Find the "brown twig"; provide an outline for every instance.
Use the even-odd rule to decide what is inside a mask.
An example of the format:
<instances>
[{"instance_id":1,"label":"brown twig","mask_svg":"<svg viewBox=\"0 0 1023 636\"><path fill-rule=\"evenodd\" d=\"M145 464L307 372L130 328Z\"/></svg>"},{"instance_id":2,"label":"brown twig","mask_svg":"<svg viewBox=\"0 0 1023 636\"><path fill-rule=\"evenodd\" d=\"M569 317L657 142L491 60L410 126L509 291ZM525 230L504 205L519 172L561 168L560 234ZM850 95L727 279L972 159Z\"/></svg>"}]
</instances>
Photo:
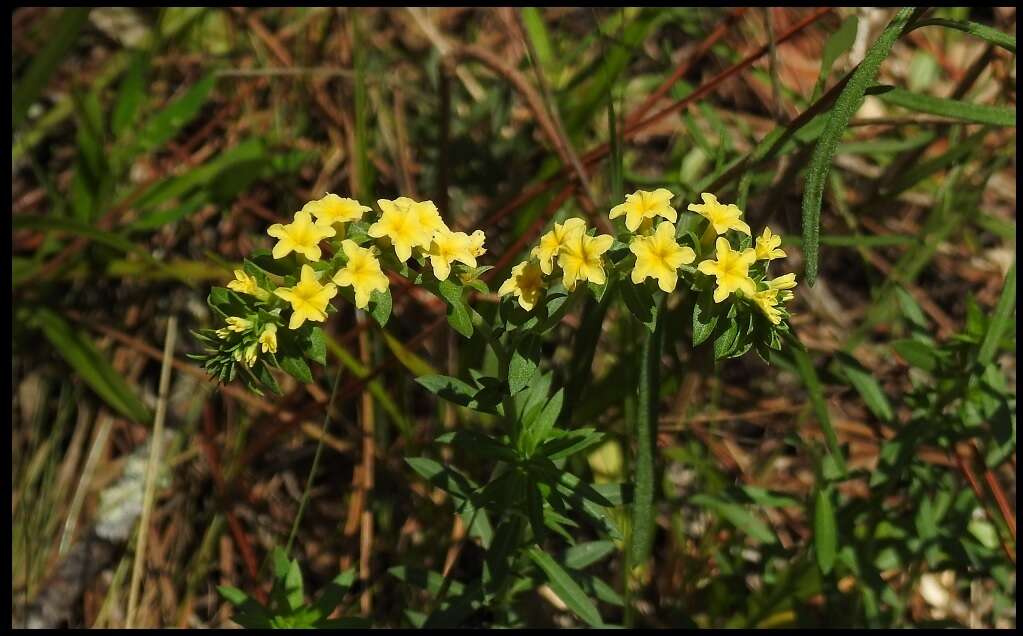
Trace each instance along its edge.
<instances>
[{"instance_id":1,"label":"brown twig","mask_svg":"<svg viewBox=\"0 0 1023 636\"><path fill-rule=\"evenodd\" d=\"M957 448L947 451L952 455L957 467L966 479L989 519L995 520L993 516L988 508L986 499L983 495L983 491L972 469ZM1015 565L1016 562L1015 555L1007 543L999 535L999 542L1007 556Z\"/></svg>"}]
</instances>

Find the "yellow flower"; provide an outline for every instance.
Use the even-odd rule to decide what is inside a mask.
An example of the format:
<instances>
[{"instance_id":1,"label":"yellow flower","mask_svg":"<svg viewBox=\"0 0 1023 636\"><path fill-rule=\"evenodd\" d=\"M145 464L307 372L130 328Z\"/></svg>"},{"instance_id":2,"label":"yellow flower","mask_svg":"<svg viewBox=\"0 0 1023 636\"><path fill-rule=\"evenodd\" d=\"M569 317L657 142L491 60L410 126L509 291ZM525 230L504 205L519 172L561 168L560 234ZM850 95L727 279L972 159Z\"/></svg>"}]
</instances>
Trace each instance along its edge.
<instances>
[{"instance_id":1,"label":"yellow flower","mask_svg":"<svg viewBox=\"0 0 1023 636\"><path fill-rule=\"evenodd\" d=\"M389 281L386 275L382 272L379 262L370 249L360 247L351 240L344 240L341 246L348 260L345 266L334 275L333 282L340 286L350 286L354 287L356 306L360 309L365 309L368 305L370 297L373 291L385 292L388 288Z\"/></svg>"},{"instance_id":2,"label":"yellow flower","mask_svg":"<svg viewBox=\"0 0 1023 636\"><path fill-rule=\"evenodd\" d=\"M795 273L789 273L766 282L769 289L778 291L778 297L781 302L787 302L794 298L794 294L790 290L796 287Z\"/></svg>"},{"instance_id":3,"label":"yellow flower","mask_svg":"<svg viewBox=\"0 0 1023 636\"><path fill-rule=\"evenodd\" d=\"M488 250L484 247L485 233L481 230L476 230L469 236L470 240L471 250L474 257L479 257L485 254Z\"/></svg>"},{"instance_id":4,"label":"yellow flower","mask_svg":"<svg viewBox=\"0 0 1023 636\"><path fill-rule=\"evenodd\" d=\"M670 222L662 221L652 236L636 237L630 243L630 249L636 256L636 262L631 276L633 283L639 284L649 277L655 278L663 291L669 293L675 290L678 278L677 270L681 265L692 263L695 258L695 252L687 246L679 246L675 239L675 228Z\"/></svg>"},{"instance_id":5,"label":"yellow flower","mask_svg":"<svg viewBox=\"0 0 1023 636\"><path fill-rule=\"evenodd\" d=\"M563 282L567 290L573 291L578 281L589 281L599 285L606 282L606 276L603 268L602 255L613 245L613 238L608 235L600 235L593 237L581 233L564 245L559 254L559 264L563 271Z\"/></svg>"},{"instance_id":6,"label":"yellow flower","mask_svg":"<svg viewBox=\"0 0 1023 636\"><path fill-rule=\"evenodd\" d=\"M242 361L245 366L250 367L256 362L257 358L257 343L254 343L248 347L244 354L244 357Z\"/></svg>"},{"instance_id":7,"label":"yellow flower","mask_svg":"<svg viewBox=\"0 0 1023 636\"><path fill-rule=\"evenodd\" d=\"M625 202L613 207L610 212L609 218L614 219L622 215L626 216L625 224L630 232L636 232L644 219L652 219L658 215L673 223L677 220L677 212L670 204L673 195L668 189L660 188L652 192L640 190L626 196Z\"/></svg>"},{"instance_id":8,"label":"yellow flower","mask_svg":"<svg viewBox=\"0 0 1023 636\"><path fill-rule=\"evenodd\" d=\"M563 224L555 223L553 229L542 236L537 246L532 250L531 254L538 258L540 270L545 274L550 275L553 270L553 261L562 247L569 241L581 236L586 228L584 219L574 217L566 220Z\"/></svg>"},{"instance_id":9,"label":"yellow flower","mask_svg":"<svg viewBox=\"0 0 1023 636\"><path fill-rule=\"evenodd\" d=\"M250 276L241 269L237 269L233 271L235 278L227 284L227 288L240 293L253 294L258 287L254 278Z\"/></svg>"},{"instance_id":10,"label":"yellow flower","mask_svg":"<svg viewBox=\"0 0 1023 636\"><path fill-rule=\"evenodd\" d=\"M381 199L377 201L382 213L380 219L368 229L369 236L376 238L387 237L390 241L400 262L405 262L410 258L413 247L424 247L428 246L433 233L432 229L423 225L421 221L421 214L423 210L414 200L404 197L400 197L393 201ZM423 216L430 217L428 208Z\"/></svg>"},{"instance_id":11,"label":"yellow flower","mask_svg":"<svg viewBox=\"0 0 1023 636\"><path fill-rule=\"evenodd\" d=\"M365 212L372 211L370 207L363 205L353 198L343 198L334 193L329 193L320 199L306 203L302 210L310 213L315 217L318 224L329 227L337 224L351 222L360 220Z\"/></svg>"},{"instance_id":12,"label":"yellow flower","mask_svg":"<svg viewBox=\"0 0 1023 636\"><path fill-rule=\"evenodd\" d=\"M318 261L321 256L321 250L318 244L324 239L335 235L335 230L331 227L327 227L315 224L309 212L304 210L296 213L294 221L288 225L275 224L268 228L268 235L279 239L272 251L273 258L278 259L282 258L293 251L303 255L311 261Z\"/></svg>"},{"instance_id":13,"label":"yellow flower","mask_svg":"<svg viewBox=\"0 0 1023 636\"><path fill-rule=\"evenodd\" d=\"M251 326L251 322L246 319L238 317L228 317L226 320L228 330L233 332L240 333L247 331Z\"/></svg>"},{"instance_id":14,"label":"yellow flower","mask_svg":"<svg viewBox=\"0 0 1023 636\"><path fill-rule=\"evenodd\" d=\"M329 301L337 294L337 288L332 282L322 286L318 281L315 272L309 264L304 264L301 271L300 280L293 288L278 288L274 290L274 294L291 304L293 312L289 324L289 329L297 329L307 320L321 322L326 319L326 308Z\"/></svg>"},{"instance_id":15,"label":"yellow flower","mask_svg":"<svg viewBox=\"0 0 1023 636\"><path fill-rule=\"evenodd\" d=\"M783 258L787 256L785 252L779 248L781 244L781 236L773 234L769 227L765 227L761 236L756 238L755 249L758 260L773 260L779 258Z\"/></svg>"},{"instance_id":16,"label":"yellow flower","mask_svg":"<svg viewBox=\"0 0 1023 636\"><path fill-rule=\"evenodd\" d=\"M254 277L250 276L241 269L234 270L235 279L226 284L228 288L234 291L255 296L262 300L266 300L269 295L267 291L259 287Z\"/></svg>"},{"instance_id":17,"label":"yellow flower","mask_svg":"<svg viewBox=\"0 0 1023 636\"><path fill-rule=\"evenodd\" d=\"M446 280L450 273L452 262L458 261L470 267L476 267L476 261L473 251L473 239L463 232L452 232L448 230L441 230L434 233L433 239L427 252L432 266L435 277L439 280Z\"/></svg>"},{"instance_id":18,"label":"yellow flower","mask_svg":"<svg viewBox=\"0 0 1023 636\"><path fill-rule=\"evenodd\" d=\"M261 346L262 352L267 353L276 353L277 349L277 340L276 335L277 327L274 323L269 323L264 328L259 337L258 341Z\"/></svg>"},{"instance_id":19,"label":"yellow flower","mask_svg":"<svg viewBox=\"0 0 1023 636\"><path fill-rule=\"evenodd\" d=\"M431 201L416 202L406 197L401 197L395 201L407 202L411 209L413 209L417 215L420 225L428 230L425 236L425 240L419 245L424 248L428 247L432 236L433 232L448 230L447 226L443 220L435 204Z\"/></svg>"},{"instance_id":20,"label":"yellow flower","mask_svg":"<svg viewBox=\"0 0 1023 636\"><path fill-rule=\"evenodd\" d=\"M501 286L498 291L498 295L502 296L512 293L518 298L519 305L526 311L531 311L542 294L545 286L540 268L536 263L525 261L512 268L510 277Z\"/></svg>"},{"instance_id":21,"label":"yellow flower","mask_svg":"<svg viewBox=\"0 0 1023 636\"><path fill-rule=\"evenodd\" d=\"M708 219L710 225L718 235L723 234L731 228L750 236L750 227L740 219L742 212L735 204L723 204L718 201L715 195L708 193L701 193L703 204L689 204L687 209L701 215Z\"/></svg>"},{"instance_id":22,"label":"yellow flower","mask_svg":"<svg viewBox=\"0 0 1023 636\"><path fill-rule=\"evenodd\" d=\"M752 300L765 315L771 323L776 325L781 322L781 312L777 309L778 299L778 290L768 289L766 290L758 291L752 296Z\"/></svg>"},{"instance_id":23,"label":"yellow flower","mask_svg":"<svg viewBox=\"0 0 1023 636\"><path fill-rule=\"evenodd\" d=\"M717 284L713 297L715 302L721 302L736 290L740 291L748 297L753 297L756 292L756 286L754 282L748 275L748 267L757 259L755 250L747 248L741 252L733 251L728 241L724 237L719 237L716 242L716 252L717 260L704 260L699 264L698 269L702 273L715 276Z\"/></svg>"}]
</instances>

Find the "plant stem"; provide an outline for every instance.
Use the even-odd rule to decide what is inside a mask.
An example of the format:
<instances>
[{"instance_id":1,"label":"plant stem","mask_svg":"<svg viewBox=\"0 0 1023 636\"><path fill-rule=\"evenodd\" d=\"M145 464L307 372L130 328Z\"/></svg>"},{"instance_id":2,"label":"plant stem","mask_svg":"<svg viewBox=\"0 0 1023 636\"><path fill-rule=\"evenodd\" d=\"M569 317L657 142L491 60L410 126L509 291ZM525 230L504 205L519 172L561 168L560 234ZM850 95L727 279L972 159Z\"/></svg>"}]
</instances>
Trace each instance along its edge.
<instances>
[{"instance_id":1,"label":"plant stem","mask_svg":"<svg viewBox=\"0 0 1023 636\"><path fill-rule=\"evenodd\" d=\"M635 433L637 445L635 464L635 485L631 534L629 548L629 562L632 569L644 565L651 553L655 519L654 499L655 481L654 458L659 390L659 366L663 335L663 311L659 311L653 332L648 335L643 346L639 381Z\"/></svg>"},{"instance_id":2,"label":"plant stem","mask_svg":"<svg viewBox=\"0 0 1023 636\"><path fill-rule=\"evenodd\" d=\"M306 507L313 482L319 463L330 423L330 417L343 373L344 365L339 364L338 370L334 381L330 398L327 405L322 431L324 435L320 436L314 456L313 461L299 507L291 529L285 550L286 554L290 557L292 547L303 515Z\"/></svg>"}]
</instances>

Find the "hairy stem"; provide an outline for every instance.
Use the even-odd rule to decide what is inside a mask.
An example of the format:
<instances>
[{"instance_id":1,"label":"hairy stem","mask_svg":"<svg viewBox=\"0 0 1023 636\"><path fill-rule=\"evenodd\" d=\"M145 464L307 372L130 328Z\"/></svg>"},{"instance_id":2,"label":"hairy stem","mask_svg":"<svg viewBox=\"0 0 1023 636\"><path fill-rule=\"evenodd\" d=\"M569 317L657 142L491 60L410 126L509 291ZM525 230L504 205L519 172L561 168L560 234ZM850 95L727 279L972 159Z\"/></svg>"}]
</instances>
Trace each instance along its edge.
<instances>
[{"instance_id":1,"label":"hairy stem","mask_svg":"<svg viewBox=\"0 0 1023 636\"><path fill-rule=\"evenodd\" d=\"M659 363L663 337L663 321L659 310L653 333L648 334L643 347L638 388L638 399L635 432L637 446L634 466L635 480L632 527L629 550L630 564L633 568L644 565L651 553L655 519L654 500L655 480L654 459L658 399L660 382Z\"/></svg>"}]
</instances>

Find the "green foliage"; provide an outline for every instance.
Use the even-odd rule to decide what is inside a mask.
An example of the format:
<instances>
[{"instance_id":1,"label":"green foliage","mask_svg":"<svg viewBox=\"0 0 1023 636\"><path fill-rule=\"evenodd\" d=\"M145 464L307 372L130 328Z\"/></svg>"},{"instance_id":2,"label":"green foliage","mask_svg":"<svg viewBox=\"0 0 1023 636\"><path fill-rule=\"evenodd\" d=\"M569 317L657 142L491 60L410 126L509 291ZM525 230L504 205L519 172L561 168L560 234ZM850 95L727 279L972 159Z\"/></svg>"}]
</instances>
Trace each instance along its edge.
<instances>
[{"instance_id":1,"label":"green foliage","mask_svg":"<svg viewBox=\"0 0 1023 636\"><path fill-rule=\"evenodd\" d=\"M776 62L744 55L768 37L755 10L740 19L709 9L627 9L557 12L526 7L518 15L530 56L511 70L542 95L542 114L509 74L449 62L440 45L492 40L479 11L444 23L439 41L422 14L294 9L228 13L197 9L161 9L138 46L117 51L80 9L51 10L15 49L14 113L14 343L43 342L43 364L69 371L26 427L32 443L13 452L17 542L51 545L68 502L39 490L71 491L90 430L65 431L72 405L91 401L146 424L153 364L118 373L104 342L85 332L94 305L131 298L130 349L151 340L152 312L179 311L209 285L208 312L192 311L195 341L181 346L219 384L241 379L258 396L292 390L293 383L323 385L324 367L361 385L327 407L349 430L333 439L337 470L310 474L288 545L298 534L311 491L341 511L357 444L353 419L374 418L375 492L362 503L377 532L371 547L375 625L439 628L654 625L727 627L922 626L920 591L937 573L956 573L949 599L993 598L980 618L1014 616L1013 530L990 499L1015 452L1015 298L1014 263L992 312L982 308L993 287L969 296L1015 238L1014 196L1001 173L1011 169L1015 114L1003 91L1016 37L968 19L987 13L966 9L901 10L849 76L836 76L863 25L845 9L795 30L821 51L778 45ZM369 237L370 218L344 224L343 238L371 249L392 282L353 318L354 288L339 287L326 321L288 328L294 308L273 292L296 284L305 257L246 248L267 243L266 226L298 208L316 186L373 202L377 193L408 191L435 197L452 227L481 222L490 250L475 267L458 261L445 281L437 280L423 245L399 263L386 237ZM697 268L714 255L704 219L685 208L705 190L741 206L749 222L784 226L784 248L799 247L811 285L819 271L829 286L772 314L743 291L714 302L716 279ZM566 289L559 273L549 276L532 310L497 289L514 257L532 258L523 235L585 212L591 233L614 237L603 261L607 282ZM633 284L632 232L594 228L589 201L602 216L634 187L676 192L676 242L696 252L668 294L651 278ZM218 589L243 627L361 627L365 618L330 619L355 579L342 572L310 603L298 563L276 548L271 557L273 588L266 606L230 585ZM290 485L304 455L258 459L247 445L285 427L253 417L246 400L233 403L213 442L223 444L223 485L232 496L267 476ZM187 572L189 600L200 592L225 521L216 501L191 518L209 524ZM986 51L974 64L914 48L906 33L926 26L940 50L970 42ZM313 267L322 284L347 264L340 226ZM901 116L866 127L852 120L867 95L875 95L887 114L924 113L948 120ZM317 406L295 393L250 401L291 410L303 425ZM790 54L821 67L813 87L784 80ZM52 555L11 545L35 586ZM648 117L671 99L679 115L639 126L633 112L657 89ZM802 233L785 225L792 196L803 197ZM317 61L333 51L351 52L351 74ZM219 287L232 269L254 279L255 289ZM585 184L563 163L562 142L582 160ZM241 524L265 546L267 527L262 513ZM768 262L748 269L757 292L768 291ZM435 318L461 338L419 338ZM334 336L336 327L369 330L356 352L349 334ZM736 252L756 239L734 230L724 235ZM15 412L30 410L28 382L17 387ZM323 551L350 550L355 543L335 533ZM467 536L449 544L452 513ZM195 448L169 461L188 467ZM117 575L104 608L117 603ZM831 210L820 228L826 186ZM551 118L558 140L536 120ZM377 409L352 397L362 389Z\"/></svg>"},{"instance_id":2,"label":"green foliage","mask_svg":"<svg viewBox=\"0 0 1023 636\"><path fill-rule=\"evenodd\" d=\"M817 277L820 222L820 213L824 189L835 151L850 119L859 106L867 89L873 81L882 62L887 56L895 42L907 27L913 14L913 9L906 8L900 10L875 43L871 46L863 60L854 72L838 97L828 117L813 154L807 174L802 209L803 240L806 262L806 280L811 286Z\"/></svg>"},{"instance_id":3,"label":"green foliage","mask_svg":"<svg viewBox=\"0 0 1023 636\"><path fill-rule=\"evenodd\" d=\"M348 570L335 577L321 592L313 603L306 603L302 575L297 558L289 560L283 548L275 547L271 554L273 584L268 605L262 605L239 589L229 586L217 586L220 595L235 607L234 621L243 627L251 629L286 629L307 628L330 629L350 629L369 628L370 622L366 619L354 617L329 618L340 604L355 580L355 569Z\"/></svg>"},{"instance_id":4,"label":"green foliage","mask_svg":"<svg viewBox=\"0 0 1023 636\"><path fill-rule=\"evenodd\" d=\"M939 98L912 92L897 88L893 88L878 95L881 100L913 111L927 113L975 123L1014 127L1016 123L1016 114L1014 108L979 105L971 104L958 100Z\"/></svg>"}]
</instances>

